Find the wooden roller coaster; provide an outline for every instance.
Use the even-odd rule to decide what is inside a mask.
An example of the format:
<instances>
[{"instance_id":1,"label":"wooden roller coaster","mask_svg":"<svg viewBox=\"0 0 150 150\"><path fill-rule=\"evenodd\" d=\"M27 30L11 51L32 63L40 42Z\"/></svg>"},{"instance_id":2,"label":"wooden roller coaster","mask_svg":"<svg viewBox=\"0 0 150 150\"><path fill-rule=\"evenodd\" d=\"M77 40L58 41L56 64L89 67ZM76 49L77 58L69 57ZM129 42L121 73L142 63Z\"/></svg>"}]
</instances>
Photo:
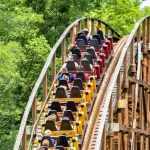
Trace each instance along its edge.
<instances>
[{"instance_id":1,"label":"wooden roller coaster","mask_svg":"<svg viewBox=\"0 0 150 150\"><path fill-rule=\"evenodd\" d=\"M32 149L37 150L41 147L45 150L58 149L65 149L70 150L72 149L93 150L149 150L150 148L150 96L150 17L148 16L143 18L137 23L129 36L122 37L107 24L100 20L92 18L84 18L78 19L71 24L64 32L51 50L46 62L36 83L29 98L21 123L16 142L14 146L14 150L20 150L18 149L28 150ZM71 90L67 90L67 93L71 98L57 97L58 89L62 88L57 86L59 82L57 76L61 73L62 68L56 73L56 68L58 65L56 61L56 52L61 50L62 65L66 63L67 55L67 43L74 43L75 34L83 28L89 28L89 24L90 22L91 35L94 35L96 26L100 26L105 35L105 39L95 51L97 55L96 66L93 65L93 72L85 69L85 67L83 72L90 74L90 80L83 83L85 89L80 90L81 97L72 96L73 89L78 89L78 83L75 87L73 83L69 83L71 86ZM52 111L52 103L58 102L64 109L61 113L57 111L56 114L59 120L53 121L49 121L59 127L54 130L52 129L46 118ZM54 139L54 143L45 147L42 142L45 136L48 136L43 132L47 129L51 130L50 139ZM78 112L73 112L73 110L68 110L68 101L73 101ZM86 54L89 47L93 46L90 41L89 43L84 45L85 49L80 49L82 54ZM74 120L72 120L67 116L65 116L67 110L73 115ZM71 70L70 72L77 76L78 72ZM68 124L66 123L64 127L62 122L68 122ZM82 60L79 60L79 65L82 64ZM66 140L67 144L63 142ZM85 41L82 38L81 41Z\"/></svg>"}]
</instances>

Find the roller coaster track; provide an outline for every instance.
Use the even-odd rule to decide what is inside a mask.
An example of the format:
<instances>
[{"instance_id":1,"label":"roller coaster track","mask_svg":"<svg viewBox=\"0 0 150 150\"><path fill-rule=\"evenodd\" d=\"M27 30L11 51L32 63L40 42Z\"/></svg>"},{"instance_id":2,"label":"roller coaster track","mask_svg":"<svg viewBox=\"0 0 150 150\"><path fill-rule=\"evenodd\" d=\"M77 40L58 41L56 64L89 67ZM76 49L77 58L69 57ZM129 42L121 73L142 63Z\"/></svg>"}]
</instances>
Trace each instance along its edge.
<instances>
[{"instance_id":1,"label":"roller coaster track","mask_svg":"<svg viewBox=\"0 0 150 150\"><path fill-rule=\"evenodd\" d=\"M91 34L95 33L95 26L100 25L105 35L112 35L115 44L113 57L111 54L109 60L107 60L106 66L100 80L97 80L97 90L94 96L94 100L90 109L89 115L84 130L84 134L81 140L79 149L86 150L131 150L150 150L150 76L150 17L146 16L137 22L130 35L125 37L121 38L119 34L112 29L108 24L100 20L92 18L82 18L75 21L66 29L52 49L30 96L24 113L14 148L14 150L18 150L20 149L27 150L33 149L33 140L34 136L37 136L37 129L39 126L39 122L41 119L46 106L49 101L51 93L57 80L56 71L57 62L56 61L56 53L61 45L62 63L63 65L67 55L66 49L68 40L73 43L76 32L80 31L82 27L88 28L90 22ZM44 93L40 102L37 98L39 93ZM32 120L32 125L27 125L27 120ZM53 75L50 82L49 80L48 75ZM29 117L30 112L32 115L32 119ZM47 84L51 82L50 88ZM36 105L42 106L39 109ZM52 67L49 67L51 63Z\"/></svg>"}]
</instances>

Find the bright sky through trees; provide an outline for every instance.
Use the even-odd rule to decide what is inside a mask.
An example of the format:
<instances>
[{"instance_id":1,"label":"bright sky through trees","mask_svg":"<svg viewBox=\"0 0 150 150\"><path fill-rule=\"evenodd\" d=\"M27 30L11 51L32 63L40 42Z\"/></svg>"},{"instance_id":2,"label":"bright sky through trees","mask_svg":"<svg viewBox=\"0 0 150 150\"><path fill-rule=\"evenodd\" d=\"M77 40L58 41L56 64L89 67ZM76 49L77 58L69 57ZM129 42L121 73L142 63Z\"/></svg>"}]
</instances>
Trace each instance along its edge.
<instances>
[{"instance_id":1,"label":"bright sky through trees","mask_svg":"<svg viewBox=\"0 0 150 150\"><path fill-rule=\"evenodd\" d=\"M147 1L143 1L140 7L140 8L144 8L146 6L150 6L150 0L145 0Z\"/></svg>"}]
</instances>

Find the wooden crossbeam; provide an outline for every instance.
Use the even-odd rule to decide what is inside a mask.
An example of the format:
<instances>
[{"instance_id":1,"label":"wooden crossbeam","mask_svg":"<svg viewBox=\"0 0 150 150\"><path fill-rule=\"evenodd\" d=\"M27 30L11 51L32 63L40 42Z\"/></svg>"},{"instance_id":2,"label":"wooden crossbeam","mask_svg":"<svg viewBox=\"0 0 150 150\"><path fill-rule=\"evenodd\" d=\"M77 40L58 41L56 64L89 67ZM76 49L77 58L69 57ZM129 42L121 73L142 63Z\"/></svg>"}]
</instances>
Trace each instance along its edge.
<instances>
[{"instance_id":1,"label":"wooden crossbeam","mask_svg":"<svg viewBox=\"0 0 150 150\"><path fill-rule=\"evenodd\" d=\"M138 84L145 87L146 88L150 89L150 85L148 84L147 83L147 82L139 80L136 79L129 76L128 77L129 82L130 81Z\"/></svg>"},{"instance_id":2,"label":"wooden crossbeam","mask_svg":"<svg viewBox=\"0 0 150 150\"><path fill-rule=\"evenodd\" d=\"M141 134L148 136L150 136L150 132L146 130L133 128L127 127L120 127L120 130L118 131L116 132L121 132L120 131L133 133L133 132ZM117 133L114 131L110 132L112 131L107 131L107 136L114 136L115 134L113 133Z\"/></svg>"}]
</instances>

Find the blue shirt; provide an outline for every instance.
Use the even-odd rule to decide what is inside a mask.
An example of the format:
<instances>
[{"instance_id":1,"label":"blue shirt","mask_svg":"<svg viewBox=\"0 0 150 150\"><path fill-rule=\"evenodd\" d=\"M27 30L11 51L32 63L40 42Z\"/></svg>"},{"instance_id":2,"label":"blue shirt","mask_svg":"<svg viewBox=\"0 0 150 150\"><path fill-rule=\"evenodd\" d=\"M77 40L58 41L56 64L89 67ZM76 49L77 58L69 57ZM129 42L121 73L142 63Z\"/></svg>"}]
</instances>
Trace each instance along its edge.
<instances>
[{"instance_id":1,"label":"blue shirt","mask_svg":"<svg viewBox=\"0 0 150 150\"><path fill-rule=\"evenodd\" d=\"M74 80L74 78L73 74L69 73L69 76L70 80ZM60 80L62 78L62 74L58 76L57 79Z\"/></svg>"}]
</instances>

